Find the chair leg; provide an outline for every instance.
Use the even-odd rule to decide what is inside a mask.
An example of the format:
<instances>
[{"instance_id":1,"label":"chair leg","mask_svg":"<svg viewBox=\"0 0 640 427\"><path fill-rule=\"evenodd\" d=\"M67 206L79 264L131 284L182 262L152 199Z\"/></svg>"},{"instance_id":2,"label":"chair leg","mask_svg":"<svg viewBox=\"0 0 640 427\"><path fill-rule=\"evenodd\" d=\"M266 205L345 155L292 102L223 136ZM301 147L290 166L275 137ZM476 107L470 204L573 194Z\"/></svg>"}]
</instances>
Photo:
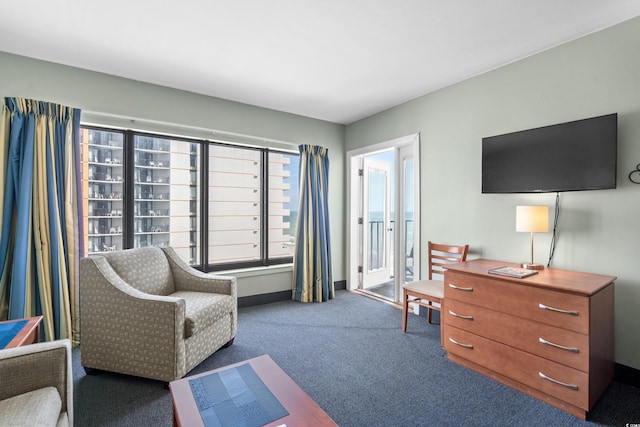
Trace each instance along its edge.
<instances>
[{"instance_id":1,"label":"chair leg","mask_svg":"<svg viewBox=\"0 0 640 427\"><path fill-rule=\"evenodd\" d=\"M403 315L402 322L402 329L403 333L406 333L407 323L408 309L409 297L405 291L403 295L403 312L402 317Z\"/></svg>"},{"instance_id":2,"label":"chair leg","mask_svg":"<svg viewBox=\"0 0 640 427\"><path fill-rule=\"evenodd\" d=\"M432 322L432 310L431 308L427 308L427 315L428 323L431 324Z\"/></svg>"}]
</instances>

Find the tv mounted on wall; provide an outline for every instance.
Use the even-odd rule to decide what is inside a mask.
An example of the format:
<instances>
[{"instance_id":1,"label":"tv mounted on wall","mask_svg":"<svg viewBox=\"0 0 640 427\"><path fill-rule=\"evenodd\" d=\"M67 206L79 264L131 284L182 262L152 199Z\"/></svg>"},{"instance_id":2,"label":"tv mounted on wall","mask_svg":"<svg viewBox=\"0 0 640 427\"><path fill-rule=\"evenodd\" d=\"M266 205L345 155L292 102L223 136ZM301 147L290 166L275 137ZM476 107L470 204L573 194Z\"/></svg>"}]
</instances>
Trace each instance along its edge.
<instances>
[{"instance_id":1,"label":"tv mounted on wall","mask_svg":"<svg viewBox=\"0 0 640 427\"><path fill-rule=\"evenodd\" d=\"M617 155L617 113L548 126L501 135L482 138L482 193L523 193L556 192L607 189L616 189Z\"/></svg>"}]
</instances>

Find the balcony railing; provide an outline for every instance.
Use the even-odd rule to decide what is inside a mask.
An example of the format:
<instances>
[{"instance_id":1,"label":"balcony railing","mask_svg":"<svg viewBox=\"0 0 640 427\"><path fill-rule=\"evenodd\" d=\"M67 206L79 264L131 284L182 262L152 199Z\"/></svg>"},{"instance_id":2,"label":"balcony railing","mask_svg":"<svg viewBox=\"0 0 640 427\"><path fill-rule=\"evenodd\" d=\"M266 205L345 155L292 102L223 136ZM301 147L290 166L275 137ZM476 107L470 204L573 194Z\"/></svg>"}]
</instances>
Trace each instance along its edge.
<instances>
[{"instance_id":1,"label":"balcony railing","mask_svg":"<svg viewBox=\"0 0 640 427\"><path fill-rule=\"evenodd\" d=\"M384 262L385 247L384 246L385 241L384 237L385 227L384 221L380 220L369 221L369 251L367 255L369 261L368 266L370 271L380 269L385 267ZM413 219L404 220L405 224L404 231L405 251L404 256L407 258L413 258ZM391 229L389 239L390 242L394 242L395 222L391 220ZM407 270L407 275L412 274L413 268L412 264ZM393 277L393 265L390 266ZM393 244L390 249L393 254Z\"/></svg>"}]
</instances>

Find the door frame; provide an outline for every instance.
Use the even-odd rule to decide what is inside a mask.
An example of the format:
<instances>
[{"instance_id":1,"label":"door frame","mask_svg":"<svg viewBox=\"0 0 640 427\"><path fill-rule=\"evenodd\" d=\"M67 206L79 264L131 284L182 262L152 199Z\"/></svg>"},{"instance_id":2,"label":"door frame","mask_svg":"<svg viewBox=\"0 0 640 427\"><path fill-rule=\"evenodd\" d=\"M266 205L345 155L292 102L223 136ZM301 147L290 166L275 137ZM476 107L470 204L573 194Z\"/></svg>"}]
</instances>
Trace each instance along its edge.
<instances>
[{"instance_id":1,"label":"door frame","mask_svg":"<svg viewBox=\"0 0 640 427\"><path fill-rule=\"evenodd\" d=\"M361 204L359 199L361 193L358 172L361 157L392 148L397 149L404 146L411 146L414 153L414 173L415 177L414 188L414 280L420 277L420 178L420 135L417 133L371 145L360 149L351 150L346 153L347 159L347 177L348 181L347 192L347 233L348 239L347 246L347 290L357 290L362 280L362 273L357 272L361 256L362 226L358 225L358 218L361 214L360 210ZM396 238L393 243L395 253L398 254L405 250L400 245L400 239ZM400 257L394 256L395 272L400 266ZM394 169L397 177L401 169L397 165L399 156L396 156L396 166ZM400 185L399 179L395 179L396 186ZM396 190L396 198L401 194Z\"/></svg>"}]
</instances>

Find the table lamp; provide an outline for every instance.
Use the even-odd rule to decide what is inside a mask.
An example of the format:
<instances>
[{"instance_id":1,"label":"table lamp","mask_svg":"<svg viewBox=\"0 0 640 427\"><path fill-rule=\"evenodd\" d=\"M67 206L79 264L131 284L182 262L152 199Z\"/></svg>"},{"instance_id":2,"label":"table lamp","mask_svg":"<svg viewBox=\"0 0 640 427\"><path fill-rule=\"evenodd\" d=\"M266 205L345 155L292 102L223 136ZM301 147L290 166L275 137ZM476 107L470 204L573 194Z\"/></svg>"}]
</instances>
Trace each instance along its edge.
<instances>
[{"instance_id":1,"label":"table lamp","mask_svg":"<svg viewBox=\"0 0 640 427\"><path fill-rule=\"evenodd\" d=\"M548 232L548 206L516 206L516 232L530 232L531 246L531 262L524 263L520 264L522 268L533 270L543 270L545 265L534 263L534 238L533 234L536 232Z\"/></svg>"}]
</instances>

